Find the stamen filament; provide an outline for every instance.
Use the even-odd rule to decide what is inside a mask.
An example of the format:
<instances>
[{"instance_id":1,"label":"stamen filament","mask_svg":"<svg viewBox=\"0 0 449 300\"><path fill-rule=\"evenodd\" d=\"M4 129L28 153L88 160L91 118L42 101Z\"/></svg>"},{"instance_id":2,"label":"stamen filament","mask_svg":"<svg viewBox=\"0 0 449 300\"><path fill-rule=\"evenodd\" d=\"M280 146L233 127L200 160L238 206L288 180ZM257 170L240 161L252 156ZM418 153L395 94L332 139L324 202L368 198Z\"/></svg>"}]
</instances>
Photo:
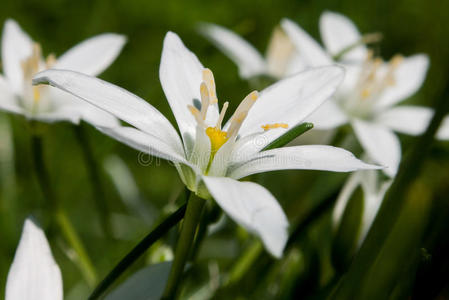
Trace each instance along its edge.
<instances>
[{"instance_id":1,"label":"stamen filament","mask_svg":"<svg viewBox=\"0 0 449 300\"><path fill-rule=\"evenodd\" d=\"M221 129L222 123L226 112L229 105L229 102L225 102L223 105L223 106L218 119L216 124L216 128Z\"/></svg>"},{"instance_id":2,"label":"stamen filament","mask_svg":"<svg viewBox=\"0 0 449 300\"><path fill-rule=\"evenodd\" d=\"M210 101L209 95L210 95L206 84L204 83L206 82L202 82L200 86L201 104L201 109L200 114L202 119L205 120Z\"/></svg>"}]
</instances>

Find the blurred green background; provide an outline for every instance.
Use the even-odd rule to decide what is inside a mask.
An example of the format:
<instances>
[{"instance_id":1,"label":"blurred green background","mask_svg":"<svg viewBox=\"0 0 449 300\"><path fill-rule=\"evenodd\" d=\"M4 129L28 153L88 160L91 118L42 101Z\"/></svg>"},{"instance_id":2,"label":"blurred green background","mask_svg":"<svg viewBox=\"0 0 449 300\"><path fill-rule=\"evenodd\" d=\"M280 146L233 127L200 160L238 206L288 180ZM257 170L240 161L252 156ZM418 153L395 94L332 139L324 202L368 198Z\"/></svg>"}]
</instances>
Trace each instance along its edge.
<instances>
[{"instance_id":1,"label":"blurred green background","mask_svg":"<svg viewBox=\"0 0 449 300\"><path fill-rule=\"evenodd\" d=\"M128 41L122 53L101 78L123 87L147 100L173 121L174 120L159 83L158 73L163 37L168 30L178 33L185 43L215 75L219 99L230 102L233 107L249 92L249 85L239 78L236 66L196 32L195 25L201 21L217 23L236 31L263 52L273 29L284 16L293 19L319 41L318 22L320 14L325 10L340 12L352 19L363 33L382 32L383 40L378 47L384 57L388 58L397 53L408 55L421 52L430 55L431 65L425 85L409 102L432 107L436 97L447 83L449 64L449 1L390 0L364 1L351 0L335 1L326 0L310 1L183 1L81 0L75 1L53 0L26 1L20 0L1 0L0 25L8 18L14 18L34 40L40 42L45 55L54 52L57 56L84 39L103 32L115 32L127 35ZM104 170L102 179L106 189L109 207L117 235L113 240L102 237L93 201L93 195L79 145L76 141L73 126L64 122L46 128L44 138L45 156L56 193L83 239L101 277L149 231L162 211L169 211L183 187L175 169L166 162L146 166L139 162L137 152L106 137L84 123L95 155L100 165L114 154L125 161L141 193L137 197L148 212L146 219L138 214L122 201L111 179ZM2 113L0 117L13 127L15 178L1 178L0 211L0 294L4 294L6 276L16 248L24 219L31 214L39 219L43 214L40 208L45 201L37 185L32 169L29 126L23 118ZM429 243L435 249L447 249L447 225L449 189L449 144L445 142L434 145L419 179L432 199L432 210L422 244ZM287 212L293 218L304 216L314 200L303 200L302 187L309 177L317 176L320 172L285 171L270 173L257 178L274 194L284 208L295 207ZM221 233L206 240L201 256L206 274L208 264L205 258L212 258L223 269L232 263L248 236L240 233L235 240L235 226L231 221ZM66 296L75 299L86 293L87 289L78 270L64 252L64 241L50 232L49 237L55 256L62 269ZM407 150L415 138L401 136L403 151ZM309 233L311 241L322 238L318 229ZM330 174L331 180L343 180L347 175ZM447 222L436 222L441 219Z\"/></svg>"}]
</instances>

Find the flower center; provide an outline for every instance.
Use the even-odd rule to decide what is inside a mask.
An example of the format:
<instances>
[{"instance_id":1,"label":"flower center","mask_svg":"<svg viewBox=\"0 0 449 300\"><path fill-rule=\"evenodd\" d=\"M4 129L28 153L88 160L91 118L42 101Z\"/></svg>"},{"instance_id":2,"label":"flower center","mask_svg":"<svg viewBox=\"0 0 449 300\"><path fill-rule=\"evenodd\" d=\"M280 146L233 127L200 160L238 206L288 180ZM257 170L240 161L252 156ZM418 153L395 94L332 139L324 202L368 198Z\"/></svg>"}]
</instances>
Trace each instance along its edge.
<instances>
[{"instance_id":1,"label":"flower center","mask_svg":"<svg viewBox=\"0 0 449 300\"><path fill-rule=\"evenodd\" d=\"M23 74L24 83L23 92L24 101L31 104L32 111L36 111L38 103L40 102L43 89L47 89L43 86L32 86L31 82L34 75L44 68L50 68L56 63L56 58L54 54L49 55L44 63L42 61L42 54L41 47L39 43L34 43L32 49L31 55L24 59L21 63Z\"/></svg>"},{"instance_id":2,"label":"flower center","mask_svg":"<svg viewBox=\"0 0 449 300\"><path fill-rule=\"evenodd\" d=\"M230 124L226 132L222 130L222 123L229 104L228 101L224 103L215 125L213 127L206 123L206 117L210 105L218 103L214 78L211 70L207 68L203 70L203 81L200 86L201 104L201 110L189 104L188 108L196 120L198 125L204 129L211 142L211 153L213 158L215 154L228 140L236 138L239 130L249 111L259 97L259 93L254 91L247 95L241 102L230 119ZM261 126L265 131L277 128L288 128L288 124L282 123L277 123L273 124L268 124Z\"/></svg>"},{"instance_id":3,"label":"flower center","mask_svg":"<svg viewBox=\"0 0 449 300\"><path fill-rule=\"evenodd\" d=\"M380 57L373 58L373 52L369 51L361 71L361 74L357 83L356 88L362 100L366 100L380 95L387 87L395 85L395 81L394 72L404 59L401 55L395 55L386 65Z\"/></svg>"},{"instance_id":4,"label":"flower center","mask_svg":"<svg viewBox=\"0 0 449 300\"><path fill-rule=\"evenodd\" d=\"M396 55L386 64L381 58L373 56L373 52L369 51L365 60L359 72L357 80L352 92L346 98L342 98L342 104L348 111L359 117L368 118L371 116L373 109L374 101L379 98L386 89L396 84L395 76L395 72L398 66L402 63L403 59L402 55Z\"/></svg>"}]
</instances>

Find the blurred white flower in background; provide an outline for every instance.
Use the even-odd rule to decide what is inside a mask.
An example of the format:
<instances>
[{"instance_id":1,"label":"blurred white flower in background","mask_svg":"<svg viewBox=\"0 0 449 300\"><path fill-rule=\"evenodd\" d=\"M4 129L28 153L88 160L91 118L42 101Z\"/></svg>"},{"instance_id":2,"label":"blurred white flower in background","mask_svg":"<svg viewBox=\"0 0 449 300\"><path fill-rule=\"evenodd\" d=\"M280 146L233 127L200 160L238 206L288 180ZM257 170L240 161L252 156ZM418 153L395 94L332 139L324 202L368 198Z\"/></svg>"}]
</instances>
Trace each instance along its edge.
<instances>
[{"instance_id":1,"label":"blurred white flower in background","mask_svg":"<svg viewBox=\"0 0 449 300\"><path fill-rule=\"evenodd\" d=\"M343 69L336 66L316 68L282 80L264 90L260 94L256 91L252 92L242 101L228 121L223 123L228 103L224 103L220 112L213 73L201 64L196 56L187 49L176 34L169 32L165 37L160 69L161 83L178 125L181 137L165 116L147 102L123 89L96 78L72 71L48 70L37 74L32 81L36 84L46 83L59 88L101 108L132 126L99 129L105 133L136 149L173 162L186 186L201 197L206 198L212 196L227 214L246 229L259 235L268 251L277 257L281 257L288 235L288 223L284 212L270 192L256 183L237 181L248 175L275 170L294 169L307 169L343 172L379 168L363 162L354 157L352 153L340 148L320 145L287 147L263 151L265 147L284 134L287 130L299 124L333 94L343 77Z\"/></svg>"},{"instance_id":2,"label":"blurred white flower in background","mask_svg":"<svg viewBox=\"0 0 449 300\"><path fill-rule=\"evenodd\" d=\"M287 19L282 20L281 25L294 44L304 65L311 67L323 66L337 63L345 68L346 72L345 80L332 99L323 104L307 121L312 122L317 129L331 129L350 123L361 145L366 152L375 162L385 166L384 172L391 177L395 176L401 157L401 148L399 140L394 131L411 135L418 135L424 132L434 113L431 108L418 106L405 105L397 106L400 102L405 100L416 92L421 86L425 79L429 63L428 57L423 54L419 54L407 57L396 55L387 62L373 55L373 52L366 47L366 43L376 38L376 34L362 36L352 22L344 16L336 13L324 12L320 19L320 27L321 35L325 48L319 44L295 23ZM438 139L449 139L449 118L447 117L437 135Z\"/></svg>"},{"instance_id":3,"label":"blurred white flower in background","mask_svg":"<svg viewBox=\"0 0 449 300\"><path fill-rule=\"evenodd\" d=\"M0 75L0 110L23 115L27 118L44 122L69 121L76 124L82 119L94 125L105 126L114 126L118 124L116 118L89 104L81 103L68 94L49 87L33 87L31 81L33 76L40 71L51 68L66 69L82 72L94 76L104 71L117 57L126 41L124 36L112 33L102 34L86 40L72 48L58 58L52 53L45 59L43 58L40 45L32 40L20 27L14 20L8 19L5 23L2 36L2 60L4 75Z\"/></svg>"},{"instance_id":4,"label":"blurred white flower in background","mask_svg":"<svg viewBox=\"0 0 449 300\"><path fill-rule=\"evenodd\" d=\"M249 43L241 37L232 31L216 24L202 23L199 27L199 32L210 41L233 61L239 69L239 73L242 78L248 79L259 76L268 76L277 79L281 79L304 69L299 56L293 44L283 30L279 26L274 29L264 57Z\"/></svg>"}]
</instances>

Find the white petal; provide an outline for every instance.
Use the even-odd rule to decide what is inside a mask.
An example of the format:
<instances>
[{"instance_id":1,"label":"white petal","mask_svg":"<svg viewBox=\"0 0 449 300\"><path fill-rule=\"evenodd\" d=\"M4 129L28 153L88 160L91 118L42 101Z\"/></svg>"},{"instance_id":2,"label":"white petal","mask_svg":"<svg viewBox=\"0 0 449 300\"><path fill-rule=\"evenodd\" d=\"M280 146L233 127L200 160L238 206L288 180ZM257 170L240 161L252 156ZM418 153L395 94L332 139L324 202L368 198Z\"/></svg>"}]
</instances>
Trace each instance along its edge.
<instances>
[{"instance_id":1,"label":"white petal","mask_svg":"<svg viewBox=\"0 0 449 300\"><path fill-rule=\"evenodd\" d=\"M360 41L362 37L357 28L351 20L345 16L332 12L324 12L320 18L320 29L322 40L328 51L333 56L338 55L342 50L355 44ZM349 61L363 61L367 55L367 49L363 44L343 55L342 60Z\"/></svg>"},{"instance_id":2,"label":"white petal","mask_svg":"<svg viewBox=\"0 0 449 300\"><path fill-rule=\"evenodd\" d=\"M353 193L360 184L361 179L362 175L362 171L356 171L358 172L353 172L350 176L346 181L338 196L333 209L332 216L332 224L334 228L338 228L347 205L347 204Z\"/></svg>"},{"instance_id":3,"label":"white petal","mask_svg":"<svg viewBox=\"0 0 449 300\"><path fill-rule=\"evenodd\" d=\"M204 68L195 55L188 49L184 45L179 37L175 33L169 32L165 36L159 73L161 84L168 101L176 119L179 128L183 137L187 134L191 136L195 136L196 122L187 105L194 105L194 101L200 101L200 85L202 81L202 72ZM213 119L218 119L218 105L211 105L207 113L209 119L213 113Z\"/></svg>"},{"instance_id":4,"label":"white petal","mask_svg":"<svg viewBox=\"0 0 449 300\"><path fill-rule=\"evenodd\" d=\"M399 65L394 73L395 84L384 91L376 103L377 107L380 108L391 106L413 95L421 86L424 82L429 64L429 59L427 55L421 54L417 54L404 59Z\"/></svg>"},{"instance_id":5,"label":"white petal","mask_svg":"<svg viewBox=\"0 0 449 300\"><path fill-rule=\"evenodd\" d=\"M379 169L378 166L368 164L358 159L350 152L338 147L319 145L307 145L303 146L297 146L274 149L262 152L252 157L249 157L247 161L241 165L230 169L228 176L237 179L253 174L277 170L307 169L310 170L321 170L339 172L346 172L364 169Z\"/></svg>"},{"instance_id":6,"label":"white petal","mask_svg":"<svg viewBox=\"0 0 449 300\"><path fill-rule=\"evenodd\" d=\"M307 66L312 67L327 65L333 64L333 60L317 42L306 32L302 28L292 21L288 19L284 19L281 21L281 25L289 37Z\"/></svg>"},{"instance_id":7,"label":"white petal","mask_svg":"<svg viewBox=\"0 0 449 300\"><path fill-rule=\"evenodd\" d=\"M60 270L53 257L47 240L42 230L31 221L28 218L25 222L21 238L13 262L9 271L6 286L6 300L63 300L63 287L61 274Z\"/></svg>"},{"instance_id":8,"label":"white petal","mask_svg":"<svg viewBox=\"0 0 449 300\"><path fill-rule=\"evenodd\" d=\"M438 131L436 135L437 138L441 140L449 140L449 116L446 116L443 120Z\"/></svg>"},{"instance_id":9,"label":"white petal","mask_svg":"<svg viewBox=\"0 0 449 300\"><path fill-rule=\"evenodd\" d=\"M386 167L384 171L389 177L394 177L397 171L401 157L401 145L396 135L389 129L381 124L371 123L360 120L353 120L352 125L356 135L360 143L368 155L376 162Z\"/></svg>"},{"instance_id":10,"label":"white petal","mask_svg":"<svg viewBox=\"0 0 449 300\"><path fill-rule=\"evenodd\" d=\"M360 247L364 240L377 214L382 203L384 197L386 193L391 185L393 180L388 180L382 183L379 187L375 186L376 192L370 192L364 187L364 204L362 221L361 228L360 236L358 242L358 246Z\"/></svg>"},{"instance_id":11,"label":"white petal","mask_svg":"<svg viewBox=\"0 0 449 300\"><path fill-rule=\"evenodd\" d=\"M314 129L325 130L335 128L340 126L348 122L348 119L344 112L340 109L336 103L334 97L325 102L314 112L305 120L314 124Z\"/></svg>"},{"instance_id":12,"label":"white petal","mask_svg":"<svg viewBox=\"0 0 449 300\"><path fill-rule=\"evenodd\" d=\"M144 100L129 92L119 87L94 77L71 71L57 70L47 70L37 74L33 80L33 84L47 83L82 99L110 113L141 130L158 138L168 144L178 152L182 152L182 145L176 131L167 119L156 109Z\"/></svg>"},{"instance_id":13,"label":"white petal","mask_svg":"<svg viewBox=\"0 0 449 300\"><path fill-rule=\"evenodd\" d=\"M117 127L104 127L106 128L98 127L97 129L115 139L139 151L161 158L171 161L185 164L189 164L182 153L177 151L164 141L152 135L131 127L121 126Z\"/></svg>"},{"instance_id":14,"label":"white petal","mask_svg":"<svg viewBox=\"0 0 449 300\"><path fill-rule=\"evenodd\" d=\"M279 81L261 92L259 98L250 110L247 117L243 123L239 133L243 137L254 133L263 131L261 127L266 124L285 123L291 128L301 122L319 107L325 101L333 94L343 78L344 72L342 68L334 66L322 67L309 70ZM271 137L275 138L285 133L285 129L274 129L277 134Z\"/></svg>"},{"instance_id":15,"label":"white petal","mask_svg":"<svg viewBox=\"0 0 449 300\"><path fill-rule=\"evenodd\" d=\"M199 29L202 34L234 62L239 68L239 73L242 78L248 78L260 75L266 73L266 66L265 61L261 54L249 43L238 35L230 30L218 25L205 23L201 25Z\"/></svg>"},{"instance_id":16,"label":"white petal","mask_svg":"<svg viewBox=\"0 0 449 300\"><path fill-rule=\"evenodd\" d=\"M395 131L411 135L418 135L423 133L426 129L434 113L432 109L426 107L412 106L398 106L387 110L381 113L377 116L376 121L386 126Z\"/></svg>"},{"instance_id":17,"label":"white petal","mask_svg":"<svg viewBox=\"0 0 449 300\"><path fill-rule=\"evenodd\" d=\"M249 182L241 182L225 177L202 177L210 193L221 208L236 222L248 230L260 236L266 249L275 257L280 258L288 238L288 221L281 207L271 193L263 187L255 183Z\"/></svg>"},{"instance_id":18,"label":"white petal","mask_svg":"<svg viewBox=\"0 0 449 300\"><path fill-rule=\"evenodd\" d=\"M199 167L202 172L206 171L210 158L211 152L211 144L210 140L208 136L205 132L204 128L198 125L196 131L196 136L195 140L193 150L188 160L193 164Z\"/></svg>"},{"instance_id":19,"label":"white petal","mask_svg":"<svg viewBox=\"0 0 449 300\"><path fill-rule=\"evenodd\" d=\"M56 63L53 67L55 69L64 69L81 72L88 75L95 76L101 73L114 61L121 51L126 41L126 37L122 35L110 33L106 33L92 37L78 44L66 52L60 57L58 59Z\"/></svg>"},{"instance_id":20,"label":"white petal","mask_svg":"<svg viewBox=\"0 0 449 300\"><path fill-rule=\"evenodd\" d=\"M208 171L208 175L213 176L225 176L228 168L231 156L233 150L235 145L235 141L233 139L229 139L223 146L222 145L215 155L213 160Z\"/></svg>"},{"instance_id":21,"label":"white petal","mask_svg":"<svg viewBox=\"0 0 449 300\"><path fill-rule=\"evenodd\" d=\"M2 61L4 73L11 86L14 93L21 94L23 87L23 73L21 64L23 60L31 55L33 46L33 42L30 37L26 34L14 20L8 19L5 23L2 36Z\"/></svg>"},{"instance_id":22,"label":"white petal","mask_svg":"<svg viewBox=\"0 0 449 300\"><path fill-rule=\"evenodd\" d=\"M19 104L16 97L13 92L10 86L3 76L0 75L0 110L1 110L18 114L24 113L22 108Z\"/></svg>"}]
</instances>

